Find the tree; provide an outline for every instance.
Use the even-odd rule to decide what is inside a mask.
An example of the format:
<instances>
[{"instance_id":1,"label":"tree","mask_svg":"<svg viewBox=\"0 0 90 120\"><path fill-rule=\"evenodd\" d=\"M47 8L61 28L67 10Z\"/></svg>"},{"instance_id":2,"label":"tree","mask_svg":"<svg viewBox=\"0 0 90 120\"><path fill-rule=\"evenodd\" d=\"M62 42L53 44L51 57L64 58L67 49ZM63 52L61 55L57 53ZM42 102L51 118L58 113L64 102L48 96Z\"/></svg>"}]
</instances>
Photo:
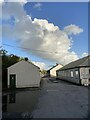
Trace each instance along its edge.
<instances>
[{"instance_id":1,"label":"tree","mask_svg":"<svg viewBox=\"0 0 90 120\"><path fill-rule=\"evenodd\" d=\"M7 68L12 65L18 62L19 60L20 62L20 57L17 56L12 54L10 55L9 56L7 51L2 49L3 50L0 50L1 55L2 59L2 86L3 84L2 88L7 88Z\"/></svg>"},{"instance_id":2,"label":"tree","mask_svg":"<svg viewBox=\"0 0 90 120\"><path fill-rule=\"evenodd\" d=\"M44 75L48 74L47 73L47 71L45 70L41 70L41 73Z\"/></svg>"}]
</instances>

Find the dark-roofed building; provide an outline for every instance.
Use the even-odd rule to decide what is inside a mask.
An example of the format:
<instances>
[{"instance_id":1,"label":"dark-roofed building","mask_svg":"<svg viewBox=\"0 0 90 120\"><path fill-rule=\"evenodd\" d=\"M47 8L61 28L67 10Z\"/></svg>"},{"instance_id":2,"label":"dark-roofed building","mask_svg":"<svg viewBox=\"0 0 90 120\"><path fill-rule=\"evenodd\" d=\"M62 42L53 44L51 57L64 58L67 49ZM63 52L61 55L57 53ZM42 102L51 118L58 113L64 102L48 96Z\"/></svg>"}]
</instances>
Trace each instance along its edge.
<instances>
[{"instance_id":1,"label":"dark-roofed building","mask_svg":"<svg viewBox=\"0 0 90 120\"><path fill-rule=\"evenodd\" d=\"M57 72L57 78L68 81L75 83L80 84L87 86L90 84L90 55L85 57L70 63L61 68L62 69L57 70L56 74Z\"/></svg>"}]
</instances>

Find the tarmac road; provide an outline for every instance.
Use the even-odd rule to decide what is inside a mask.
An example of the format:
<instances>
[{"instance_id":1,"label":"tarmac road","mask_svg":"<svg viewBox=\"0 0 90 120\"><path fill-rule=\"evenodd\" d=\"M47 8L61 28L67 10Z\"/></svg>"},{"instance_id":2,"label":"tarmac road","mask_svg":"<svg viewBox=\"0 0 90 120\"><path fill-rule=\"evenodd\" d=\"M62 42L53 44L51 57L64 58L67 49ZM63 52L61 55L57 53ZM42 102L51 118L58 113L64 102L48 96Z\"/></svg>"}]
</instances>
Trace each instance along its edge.
<instances>
[{"instance_id":1,"label":"tarmac road","mask_svg":"<svg viewBox=\"0 0 90 120\"><path fill-rule=\"evenodd\" d=\"M88 118L88 87L80 86L69 83L62 81L58 80L60 81L57 83L52 82L52 81L48 79L50 78L44 78L42 82L42 86L37 107L33 112L33 114L32 112L34 118Z\"/></svg>"}]
</instances>

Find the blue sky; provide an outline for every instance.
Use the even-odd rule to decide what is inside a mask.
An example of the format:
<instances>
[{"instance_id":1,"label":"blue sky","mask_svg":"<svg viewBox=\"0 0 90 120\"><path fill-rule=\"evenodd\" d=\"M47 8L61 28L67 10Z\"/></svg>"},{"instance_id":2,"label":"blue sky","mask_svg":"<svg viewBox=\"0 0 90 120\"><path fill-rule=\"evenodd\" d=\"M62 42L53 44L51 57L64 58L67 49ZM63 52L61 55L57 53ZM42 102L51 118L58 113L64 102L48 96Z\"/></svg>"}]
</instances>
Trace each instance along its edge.
<instances>
[{"instance_id":1,"label":"blue sky","mask_svg":"<svg viewBox=\"0 0 90 120\"><path fill-rule=\"evenodd\" d=\"M34 2L30 2L24 5L24 9L28 15L29 15L33 18L31 19L34 20L34 18L41 19L46 19L49 23L53 23L54 25L59 27L62 31L66 25L67 26L71 24L74 24L78 26L83 29L83 32L79 34L75 35L72 35L73 40L73 44L71 49L70 51L75 51L80 58L81 56L84 52L88 52L88 3L86 2L71 2L73 3L67 2L46 2L40 3L40 5L39 7L35 7L36 4L38 4ZM35 54L27 53L21 49L17 48L7 47L9 46L4 46L5 49L10 53L17 54L17 55L25 57L25 56L29 57L32 61L40 61L45 63L49 65L47 66L51 66L55 64L56 63L55 61L53 62L49 60L44 59L44 58L39 56ZM9 44L15 46L19 46L19 44L15 41L11 41L10 38L5 39L3 35L3 43Z\"/></svg>"},{"instance_id":2,"label":"blue sky","mask_svg":"<svg viewBox=\"0 0 90 120\"><path fill-rule=\"evenodd\" d=\"M53 2L52 3L48 2L49 3L42 3L42 5L41 10L34 9L33 7L35 3L27 3L24 8L25 8L26 12L32 16L32 18L46 19L50 22L54 23L54 25L56 25L60 27L62 29L66 26L70 24L75 24L83 28L84 30L84 32L79 35L78 35L74 37L74 41L72 50L75 50L78 54L82 54L83 52L87 52L88 50L88 46L87 48L88 44L88 3L86 2L76 2L72 3L66 2L61 2L57 3ZM80 47L80 49L77 48ZM81 43L81 47L80 45Z\"/></svg>"}]
</instances>

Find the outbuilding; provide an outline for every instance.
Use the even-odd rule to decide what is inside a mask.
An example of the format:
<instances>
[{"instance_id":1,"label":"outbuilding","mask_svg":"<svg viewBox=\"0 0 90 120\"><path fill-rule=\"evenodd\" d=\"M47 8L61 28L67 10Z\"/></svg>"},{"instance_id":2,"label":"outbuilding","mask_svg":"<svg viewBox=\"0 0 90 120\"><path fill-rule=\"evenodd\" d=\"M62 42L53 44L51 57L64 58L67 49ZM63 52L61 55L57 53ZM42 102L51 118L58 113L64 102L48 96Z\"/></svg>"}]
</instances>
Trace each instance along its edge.
<instances>
[{"instance_id":1,"label":"outbuilding","mask_svg":"<svg viewBox=\"0 0 90 120\"><path fill-rule=\"evenodd\" d=\"M51 68L47 71L47 76L52 77L56 77L56 71L63 67L63 65L59 64L57 64Z\"/></svg>"},{"instance_id":2,"label":"outbuilding","mask_svg":"<svg viewBox=\"0 0 90 120\"><path fill-rule=\"evenodd\" d=\"M70 63L61 68L62 69L57 70L56 74L57 72L57 78L68 81L75 83L80 84L87 86L90 84L90 55L85 57Z\"/></svg>"},{"instance_id":3,"label":"outbuilding","mask_svg":"<svg viewBox=\"0 0 90 120\"><path fill-rule=\"evenodd\" d=\"M23 61L20 61L9 67L8 68L8 88L18 88L33 87L39 87L40 85L40 78L41 80L40 73L40 68L35 65L27 60L28 61L24 60L21 60Z\"/></svg>"}]
</instances>

